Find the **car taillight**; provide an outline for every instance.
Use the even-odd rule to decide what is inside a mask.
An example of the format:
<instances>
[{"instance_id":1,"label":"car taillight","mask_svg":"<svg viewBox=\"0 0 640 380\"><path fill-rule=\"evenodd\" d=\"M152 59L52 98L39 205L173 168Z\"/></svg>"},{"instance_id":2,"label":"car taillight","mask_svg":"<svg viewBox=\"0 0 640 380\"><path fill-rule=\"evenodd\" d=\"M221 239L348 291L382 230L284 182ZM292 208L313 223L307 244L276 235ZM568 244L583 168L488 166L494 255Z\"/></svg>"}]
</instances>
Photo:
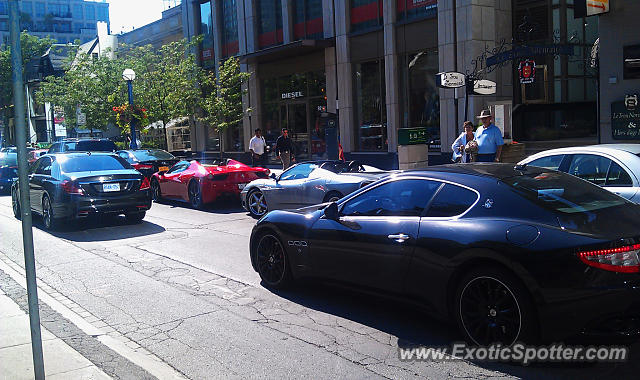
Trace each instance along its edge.
<instances>
[{"instance_id":1,"label":"car taillight","mask_svg":"<svg viewBox=\"0 0 640 380\"><path fill-rule=\"evenodd\" d=\"M148 178L146 177L145 176L140 186L140 190L146 190L150 188L150 183Z\"/></svg>"},{"instance_id":2,"label":"car taillight","mask_svg":"<svg viewBox=\"0 0 640 380\"><path fill-rule=\"evenodd\" d=\"M146 170L153 169L153 167L152 165L140 164L133 164L132 166L137 170Z\"/></svg>"},{"instance_id":3,"label":"car taillight","mask_svg":"<svg viewBox=\"0 0 640 380\"><path fill-rule=\"evenodd\" d=\"M579 252L578 257L586 264L598 268L610 271L624 273L636 273L640 272L640 261L638 255L640 251L640 244L633 245L616 248Z\"/></svg>"},{"instance_id":4,"label":"car taillight","mask_svg":"<svg viewBox=\"0 0 640 380\"><path fill-rule=\"evenodd\" d=\"M62 188L65 192L71 194L84 194L84 191L76 182L72 181L66 180L61 183Z\"/></svg>"}]
</instances>

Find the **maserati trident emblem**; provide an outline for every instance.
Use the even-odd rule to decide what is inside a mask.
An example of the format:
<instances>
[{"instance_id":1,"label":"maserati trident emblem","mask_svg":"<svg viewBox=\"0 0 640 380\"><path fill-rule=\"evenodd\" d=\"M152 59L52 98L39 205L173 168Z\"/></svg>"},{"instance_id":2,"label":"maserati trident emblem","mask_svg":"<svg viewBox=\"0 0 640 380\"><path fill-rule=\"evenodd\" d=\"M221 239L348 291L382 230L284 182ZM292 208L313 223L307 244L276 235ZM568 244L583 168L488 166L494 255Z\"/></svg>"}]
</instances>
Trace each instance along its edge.
<instances>
[{"instance_id":1,"label":"maserati trident emblem","mask_svg":"<svg viewBox=\"0 0 640 380\"><path fill-rule=\"evenodd\" d=\"M492 208L494 201L492 199L488 198L485 202L483 206L484 207L488 209Z\"/></svg>"}]
</instances>

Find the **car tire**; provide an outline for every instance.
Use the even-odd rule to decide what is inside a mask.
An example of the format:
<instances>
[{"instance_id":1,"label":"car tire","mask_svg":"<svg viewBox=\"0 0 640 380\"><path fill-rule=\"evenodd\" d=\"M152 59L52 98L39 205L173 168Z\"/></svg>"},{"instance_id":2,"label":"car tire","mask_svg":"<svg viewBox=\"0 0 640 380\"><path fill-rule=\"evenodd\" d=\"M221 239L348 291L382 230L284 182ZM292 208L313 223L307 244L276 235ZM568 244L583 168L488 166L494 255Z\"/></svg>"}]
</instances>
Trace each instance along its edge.
<instances>
[{"instance_id":1,"label":"car tire","mask_svg":"<svg viewBox=\"0 0 640 380\"><path fill-rule=\"evenodd\" d=\"M44 194L42 201L42 218L43 224L46 230L51 231L55 230L58 225L58 220L56 220L52 204L50 198L48 194Z\"/></svg>"},{"instance_id":2,"label":"car tire","mask_svg":"<svg viewBox=\"0 0 640 380\"><path fill-rule=\"evenodd\" d=\"M247 196L247 208L252 217L256 218L260 218L265 215L268 211L268 206L263 192L257 189L254 189L249 192Z\"/></svg>"},{"instance_id":3,"label":"car tire","mask_svg":"<svg viewBox=\"0 0 640 380\"><path fill-rule=\"evenodd\" d=\"M267 232L260 235L257 240L254 254L256 266L259 274L265 286L269 288L278 289L283 289L290 285L292 281L292 276L290 268L289 261L284 245L276 234L272 232Z\"/></svg>"},{"instance_id":4,"label":"car tire","mask_svg":"<svg viewBox=\"0 0 640 380\"><path fill-rule=\"evenodd\" d=\"M323 203L332 202L334 202L342 198L343 196L340 192L336 191L331 191L327 193L324 198Z\"/></svg>"},{"instance_id":5,"label":"car tire","mask_svg":"<svg viewBox=\"0 0 640 380\"><path fill-rule=\"evenodd\" d=\"M159 202L162 200L161 189L158 180L154 178L152 178L150 186L151 190L152 200L155 202Z\"/></svg>"},{"instance_id":6,"label":"car tire","mask_svg":"<svg viewBox=\"0 0 640 380\"><path fill-rule=\"evenodd\" d=\"M453 311L459 328L469 342L482 346L486 346L496 343L509 346L519 341L533 343L533 339L537 336L537 318L534 305L529 294L520 280L508 271L498 267L488 267L484 266L473 269L462 277L457 289Z\"/></svg>"},{"instance_id":7,"label":"car tire","mask_svg":"<svg viewBox=\"0 0 640 380\"><path fill-rule=\"evenodd\" d=\"M131 213L125 214L125 219L127 223L134 224L138 224L142 223L143 220L146 215L146 211L142 211L142 212Z\"/></svg>"},{"instance_id":8,"label":"car tire","mask_svg":"<svg viewBox=\"0 0 640 380\"><path fill-rule=\"evenodd\" d=\"M12 189L11 193L12 199L12 208L14 216L16 219L21 220L21 208L19 198L15 190Z\"/></svg>"},{"instance_id":9,"label":"car tire","mask_svg":"<svg viewBox=\"0 0 640 380\"><path fill-rule=\"evenodd\" d=\"M202 193L200 185L197 180L193 180L189 182L188 188L188 192L189 202L192 207L199 210L203 208L204 205L202 199Z\"/></svg>"}]
</instances>

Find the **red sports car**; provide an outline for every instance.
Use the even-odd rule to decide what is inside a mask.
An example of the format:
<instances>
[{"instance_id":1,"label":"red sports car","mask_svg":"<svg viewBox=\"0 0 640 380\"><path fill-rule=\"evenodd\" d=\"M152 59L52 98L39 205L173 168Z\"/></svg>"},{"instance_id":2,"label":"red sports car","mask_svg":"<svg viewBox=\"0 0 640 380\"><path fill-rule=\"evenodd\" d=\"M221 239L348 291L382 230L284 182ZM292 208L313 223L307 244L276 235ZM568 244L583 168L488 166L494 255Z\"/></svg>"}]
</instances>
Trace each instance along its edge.
<instances>
[{"instance_id":1,"label":"red sports car","mask_svg":"<svg viewBox=\"0 0 640 380\"><path fill-rule=\"evenodd\" d=\"M153 199L157 201L163 198L185 201L189 202L193 207L198 209L224 195L238 196L245 185L256 179L268 177L270 173L269 169L248 166L238 161L228 159L221 162L220 160L180 161L165 172L157 172L151 176L151 188Z\"/></svg>"}]
</instances>

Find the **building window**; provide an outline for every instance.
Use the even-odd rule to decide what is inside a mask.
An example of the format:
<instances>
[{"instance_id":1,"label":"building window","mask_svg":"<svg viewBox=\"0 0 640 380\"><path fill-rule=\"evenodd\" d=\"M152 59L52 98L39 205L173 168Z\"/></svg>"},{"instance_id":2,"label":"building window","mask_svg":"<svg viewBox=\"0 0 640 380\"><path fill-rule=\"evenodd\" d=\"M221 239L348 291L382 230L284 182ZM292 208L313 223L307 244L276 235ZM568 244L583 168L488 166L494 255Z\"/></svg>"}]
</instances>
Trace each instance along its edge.
<instances>
[{"instance_id":1,"label":"building window","mask_svg":"<svg viewBox=\"0 0 640 380\"><path fill-rule=\"evenodd\" d=\"M78 19L82 19L84 18L83 11L83 5L81 4L74 4L73 7L73 18Z\"/></svg>"},{"instance_id":2,"label":"building window","mask_svg":"<svg viewBox=\"0 0 640 380\"><path fill-rule=\"evenodd\" d=\"M68 4L49 3L48 6L49 13L56 17L66 18L70 18L71 16L70 7L69 9L69 4Z\"/></svg>"},{"instance_id":3,"label":"building window","mask_svg":"<svg viewBox=\"0 0 640 380\"><path fill-rule=\"evenodd\" d=\"M239 53L238 34L237 9L236 0L222 0L222 44L221 53L224 58L235 55Z\"/></svg>"},{"instance_id":4,"label":"building window","mask_svg":"<svg viewBox=\"0 0 640 380\"><path fill-rule=\"evenodd\" d=\"M351 27L351 32L357 32L375 28L383 25L383 1L371 0L353 0L351 3L350 15Z\"/></svg>"},{"instance_id":5,"label":"building window","mask_svg":"<svg viewBox=\"0 0 640 380\"><path fill-rule=\"evenodd\" d=\"M354 72L356 107L356 113L357 119L355 128L356 148L357 151L387 151L388 142L387 137L386 115L384 61L380 60L372 61L354 64Z\"/></svg>"},{"instance_id":6,"label":"building window","mask_svg":"<svg viewBox=\"0 0 640 380\"><path fill-rule=\"evenodd\" d=\"M46 13L45 4L46 3L40 2L36 2L35 5L35 12L37 17L44 17L45 13Z\"/></svg>"},{"instance_id":7,"label":"building window","mask_svg":"<svg viewBox=\"0 0 640 380\"><path fill-rule=\"evenodd\" d=\"M86 19L90 20L94 20L96 19L95 14L95 8L93 5L89 5L87 4L85 8L85 13Z\"/></svg>"},{"instance_id":8,"label":"building window","mask_svg":"<svg viewBox=\"0 0 640 380\"><path fill-rule=\"evenodd\" d=\"M107 7L102 6L97 8L97 19L100 21L108 21L108 7Z\"/></svg>"},{"instance_id":9,"label":"building window","mask_svg":"<svg viewBox=\"0 0 640 380\"><path fill-rule=\"evenodd\" d=\"M397 14L398 20L407 20L420 19L437 15L437 0L397 0Z\"/></svg>"},{"instance_id":10,"label":"building window","mask_svg":"<svg viewBox=\"0 0 640 380\"><path fill-rule=\"evenodd\" d=\"M20 8L22 12L28 14L28 15L32 15L32 2L30 1L23 1L21 4L21 8Z\"/></svg>"},{"instance_id":11,"label":"building window","mask_svg":"<svg viewBox=\"0 0 640 380\"><path fill-rule=\"evenodd\" d=\"M8 31L8 25L7 21L3 20L0 20L0 31Z\"/></svg>"},{"instance_id":12,"label":"building window","mask_svg":"<svg viewBox=\"0 0 640 380\"><path fill-rule=\"evenodd\" d=\"M401 93L403 121L401 125L405 128L414 128L419 127L427 129L432 140L438 137L440 132L440 116L439 93L434 81L435 74L438 73L438 56L437 51L421 51L419 52L411 53L402 57L401 76Z\"/></svg>"},{"instance_id":13,"label":"building window","mask_svg":"<svg viewBox=\"0 0 640 380\"><path fill-rule=\"evenodd\" d=\"M322 0L295 0L292 2L293 8L293 29L294 39L298 40L303 39L323 39L323 23Z\"/></svg>"},{"instance_id":14,"label":"building window","mask_svg":"<svg viewBox=\"0 0 640 380\"><path fill-rule=\"evenodd\" d=\"M0 15L8 15L8 4L7 0L0 0Z\"/></svg>"},{"instance_id":15,"label":"building window","mask_svg":"<svg viewBox=\"0 0 640 380\"><path fill-rule=\"evenodd\" d=\"M199 32L203 37L200 55L203 68L211 68L215 66L214 40L213 35L213 25L211 7L211 2L207 0L206 2L200 4L200 28Z\"/></svg>"},{"instance_id":16,"label":"building window","mask_svg":"<svg viewBox=\"0 0 640 380\"><path fill-rule=\"evenodd\" d=\"M263 48L283 43L283 33L281 0L257 0L258 26L258 44L260 48Z\"/></svg>"}]
</instances>

